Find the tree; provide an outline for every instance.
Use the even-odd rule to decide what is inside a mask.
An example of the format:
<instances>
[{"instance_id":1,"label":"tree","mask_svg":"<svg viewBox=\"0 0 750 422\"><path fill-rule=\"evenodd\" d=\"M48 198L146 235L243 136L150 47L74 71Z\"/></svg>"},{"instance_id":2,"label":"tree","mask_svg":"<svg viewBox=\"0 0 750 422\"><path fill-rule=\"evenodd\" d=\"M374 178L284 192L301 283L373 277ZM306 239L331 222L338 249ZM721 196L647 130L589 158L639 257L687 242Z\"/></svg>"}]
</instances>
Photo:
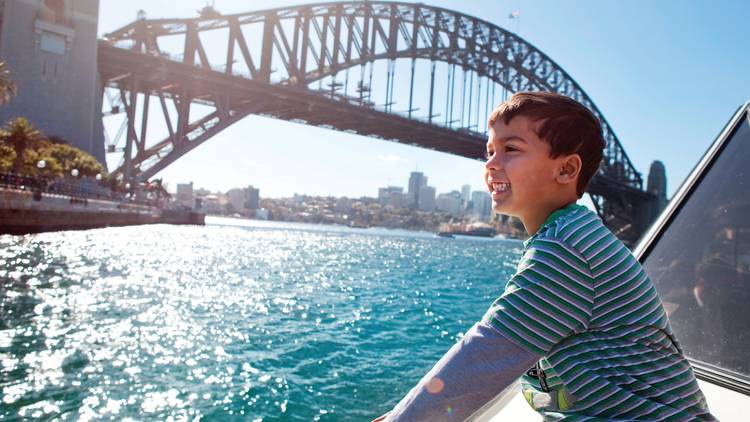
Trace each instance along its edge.
<instances>
[{"instance_id":1,"label":"tree","mask_svg":"<svg viewBox=\"0 0 750 422\"><path fill-rule=\"evenodd\" d=\"M70 175L72 170L76 169L81 176L93 177L99 174L106 176L105 168L91 155L68 144L64 139L57 137L47 139L27 122L20 118L9 122L0 132L0 171L13 171L17 173L32 175L42 175L58 177ZM44 169L37 168L37 163L42 160L46 163Z\"/></svg>"},{"instance_id":2,"label":"tree","mask_svg":"<svg viewBox=\"0 0 750 422\"><path fill-rule=\"evenodd\" d=\"M32 148L36 148L47 142L41 132L36 129L26 118L18 117L8 122L5 127L0 130L0 142L10 146L15 150L15 159L13 167L13 171L17 173L21 170L24 160L24 154L27 149Z\"/></svg>"},{"instance_id":3,"label":"tree","mask_svg":"<svg viewBox=\"0 0 750 422\"><path fill-rule=\"evenodd\" d=\"M0 105L7 103L17 93L17 89L15 84L12 79L10 71L7 67L6 63L0 61Z\"/></svg>"},{"instance_id":4,"label":"tree","mask_svg":"<svg viewBox=\"0 0 750 422\"><path fill-rule=\"evenodd\" d=\"M165 198L167 199L171 198L171 194L168 192L163 183L163 178L153 179L149 185L158 198Z\"/></svg>"},{"instance_id":5,"label":"tree","mask_svg":"<svg viewBox=\"0 0 750 422\"><path fill-rule=\"evenodd\" d=\"M105 174L105 168L91 155L79 149L67 144L48 144L40 149L39 152L59 164L61 169L61 174L69 174L75 168L81 176L93 177L99 174Z\"/></svg>"}]
</instances>

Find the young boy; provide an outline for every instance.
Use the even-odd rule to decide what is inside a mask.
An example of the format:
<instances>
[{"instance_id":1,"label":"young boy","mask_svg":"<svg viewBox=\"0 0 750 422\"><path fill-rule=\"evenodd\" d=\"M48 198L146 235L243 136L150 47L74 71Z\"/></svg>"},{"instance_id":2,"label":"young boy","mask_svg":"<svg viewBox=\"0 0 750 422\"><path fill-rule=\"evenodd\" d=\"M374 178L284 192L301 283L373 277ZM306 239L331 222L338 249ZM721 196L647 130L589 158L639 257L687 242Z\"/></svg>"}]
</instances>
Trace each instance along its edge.
<instances>
[{"instance_id":1,"label":"young boy","mask_svg":"<svg viewBox=\"0 0 750 422\"><path fill-rule=\"evenodd\" d=\"M552 93L518 92L494 110L490 118L485 179L496 212L519 217L530 235L516 272L507 283L504 293L494 302L481 321L474 325L388 415L381 417L388 421L464 421L520 376L524 398L548 421L567 420L629 420L670 421L715 420L673 333L654 286L630 251L606 228L595 213L576 203L599 168L605 144L597 118L585 107L570 98Z\"/></svg>"}]
</instances>

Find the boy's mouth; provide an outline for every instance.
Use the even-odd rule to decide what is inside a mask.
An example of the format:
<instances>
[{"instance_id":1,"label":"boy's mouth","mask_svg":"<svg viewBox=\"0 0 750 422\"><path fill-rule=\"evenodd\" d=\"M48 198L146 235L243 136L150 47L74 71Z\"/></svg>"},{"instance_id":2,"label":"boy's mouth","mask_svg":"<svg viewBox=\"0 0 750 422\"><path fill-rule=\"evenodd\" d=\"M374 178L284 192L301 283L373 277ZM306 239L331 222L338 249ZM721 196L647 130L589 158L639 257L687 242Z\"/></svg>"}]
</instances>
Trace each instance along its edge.
<instances>
[{"instance_id":1,"label":"boy's mouth","mask_svg":"<svg viewBox=\"0 0 750 422\"><path fill-rule=\"evenodd\" d=\"M492 193L502 193L508 191L510 188L510 183L502 182L493 182L491 183L492 189Z\"/></svg>"}]
</instances>

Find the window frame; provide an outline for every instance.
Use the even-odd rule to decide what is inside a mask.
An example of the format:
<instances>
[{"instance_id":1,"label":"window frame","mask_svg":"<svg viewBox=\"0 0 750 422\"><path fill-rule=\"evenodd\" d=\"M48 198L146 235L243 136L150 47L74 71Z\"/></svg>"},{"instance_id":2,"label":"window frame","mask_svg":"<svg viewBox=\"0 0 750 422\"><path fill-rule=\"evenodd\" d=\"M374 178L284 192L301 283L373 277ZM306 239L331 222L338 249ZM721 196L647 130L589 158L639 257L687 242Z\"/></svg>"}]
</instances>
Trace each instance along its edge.
<instances>
[{"instance_id":1,"label":"window frame","mask_svg":"<svg viewBox=\"0 0 750 422\"><path fill-rule=\"evenodd\" d=\"M650 253L686 203L711 169L722 152L728 144L728 141L736 131L741 123L746 122L750 125L750 100L743 105L739 107L709 148L690 173L657 219L649 228L638 243L634 250L634 255L641 264ZM742 375L718 366L688 358L693 368L697 378L746 395L750 395L750 381L742 378Z\"/></svg>"}]
</instances>

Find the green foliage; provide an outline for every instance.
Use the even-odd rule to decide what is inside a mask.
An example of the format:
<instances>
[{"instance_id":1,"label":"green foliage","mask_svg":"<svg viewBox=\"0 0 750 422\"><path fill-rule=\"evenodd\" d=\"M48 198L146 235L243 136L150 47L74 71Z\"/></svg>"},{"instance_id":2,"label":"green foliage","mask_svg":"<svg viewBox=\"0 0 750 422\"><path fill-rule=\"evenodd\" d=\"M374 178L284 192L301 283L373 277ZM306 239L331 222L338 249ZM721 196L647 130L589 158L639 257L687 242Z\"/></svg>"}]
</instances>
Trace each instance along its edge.
<instances>
[{"instance_id":1,"label":"green foliage","mask_svg":"<svg viewBox=\"0 0 750 422\"><path fill-rule=\"evenodd\" d=\"M8 172L12 170L15 159L15 152L11 146L4 144L0 144L0 171L4 172Z\"/></svg>"},{"instance_id":2,"label":"green foliage","mask_svg":"<svg viewBox=\"0 0 750 422\"><path fill-rule=\"evenodd\" d=\"M24 118L16 118L7 123L5 127L0 131L0 171L12 171L22 174L58 177L70 175L73 169L77 169L80 176L94 177L98 174L104 175L105 169L93 156L68 144L64 139L57 137L48 140ZM44 169L37 168L37 164L40 160L44 160L46 164Z\"/></svg>"},{"instance_id":3,"label":"green foliage","mask_svg":"<svg viewBox=\"0 0 750 422\"><path fill-rule=\"evenodd\" d=\"M98 174L102 174L105 172L104 168L94 157L87 153L70 145L62 144L49 144L39 150L39 154L44 156L48 166L53 163L59 166L62 175L69 175L73 169L77 169L80 176L94 177Z\"/></svg>"},{"instance_id":4,"label":"green foliage","mask_svg":"<svg viewBox=\"0 0 750 422\"><path fill-rule=\"evenodd\" d=\"M15 150L15 158L13 170L18 173L22 172L25 151L30 148L34 148L39 147L42 143L46 143L44 136L24 117L19 117L9 121L0 131L0 143L9 145Z\"/></svg>"}]
</instances>

